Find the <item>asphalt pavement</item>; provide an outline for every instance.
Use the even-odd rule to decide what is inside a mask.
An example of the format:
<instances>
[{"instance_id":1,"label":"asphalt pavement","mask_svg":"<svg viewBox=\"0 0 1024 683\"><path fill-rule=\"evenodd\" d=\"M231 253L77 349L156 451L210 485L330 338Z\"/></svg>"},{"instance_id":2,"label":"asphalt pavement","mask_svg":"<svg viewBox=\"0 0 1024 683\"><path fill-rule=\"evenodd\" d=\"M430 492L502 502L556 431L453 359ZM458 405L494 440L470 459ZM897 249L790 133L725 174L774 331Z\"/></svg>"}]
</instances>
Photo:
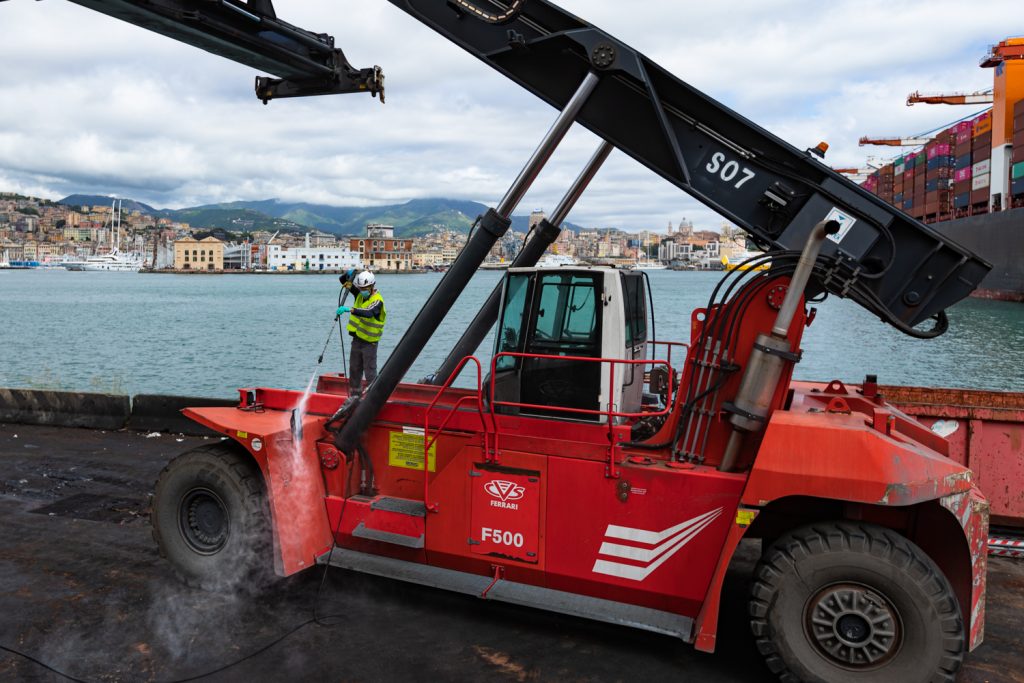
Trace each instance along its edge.
<instances>
[{"instance_id":1,"label":"asphalt pavement","mask_svg":"<svg viewBox=\"0 0 1024 683\"><path fill-rule=\"evenodd\" d=\"M340 681L663 681L742 682L772 680L755 648L745 619L747 584L759 548L747 544L727 579L717 653L707 655L671 638L330 568L321 588L322 567L278 582L255 594L215 594L186 587L177 580L152 541L147 514L154 483L162 467L177 454L210 441L180 435L0 424L0 646L19 651L82 681L174 681L207 673L243 659L203 680L218 681L323 680ZM961 681L1024 681L1024 561L990 558L987 642L966 659ZM28 659L0 650L0 681L58 681L62 678ZM308 623L315 611L323 624Z\"/></svg>"}]
</instances>

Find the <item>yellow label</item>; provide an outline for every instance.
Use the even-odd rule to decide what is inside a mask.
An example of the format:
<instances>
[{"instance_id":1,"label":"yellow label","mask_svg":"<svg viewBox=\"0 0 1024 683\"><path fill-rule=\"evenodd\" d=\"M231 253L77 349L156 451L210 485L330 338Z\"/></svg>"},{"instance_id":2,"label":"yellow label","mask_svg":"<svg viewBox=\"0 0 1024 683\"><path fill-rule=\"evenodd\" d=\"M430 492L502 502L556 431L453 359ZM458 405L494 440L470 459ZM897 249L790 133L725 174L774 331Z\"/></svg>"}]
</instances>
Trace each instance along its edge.
<instances>
[{"instance_id":1,"label":"yellow label","mask_svg":"<svg viewBox=\"0 0 1024 683\"><path fill-rule=\"evenodd\" d=\"M390 432L389 441L389 465L397 467L419 470L423 469L425 437L421 434L398 432ZM431 472L436 471L436 442L430 446L428 466Z\"/></svg>"},{"instance_id":2,"label":"yellow label","mask_svg":"<svg viewBox=\"0 0 1024 683\"><path fill-rule=\"evenodd\" d=\"M243 431L237 431L236 434L238 438L240 438L244 439L248 438L248 433Z\"/></svg>"},{"instance_id":3,"label":"yellow label","mask_svg":"<svg viewBox=\"0 0 1024 683\"><path fill-rule=\"evenodd\" d=\"M753 510L738 509L736 513L736 524L745 527L749 526L753 521L757 515L757 511Z\"/></svg>"}]
</instances>

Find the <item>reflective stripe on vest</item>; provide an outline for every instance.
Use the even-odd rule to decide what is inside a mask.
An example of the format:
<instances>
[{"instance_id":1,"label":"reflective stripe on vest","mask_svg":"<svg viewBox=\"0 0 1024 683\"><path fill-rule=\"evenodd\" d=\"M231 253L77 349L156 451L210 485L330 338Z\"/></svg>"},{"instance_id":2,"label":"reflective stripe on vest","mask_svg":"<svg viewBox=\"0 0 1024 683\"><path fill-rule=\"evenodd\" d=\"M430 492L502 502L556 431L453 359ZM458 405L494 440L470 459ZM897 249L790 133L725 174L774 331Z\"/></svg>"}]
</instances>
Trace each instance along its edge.
<instances>
[{"instance_id":1,"label":"reflective stripe on vest","mask_svg":"<svg viewBox=\"0 0 1024 683\"><path fill-rule=\"evenodd\" d=\"M347 330L366 342L376 343L380 340L386 319L386 311L383 298L379 292L374 292L370 297L364 297L361 293L356 298L352 309L364 309L372 306L379 300L381 304L377 317L371 318L350 314Z\"/></svg>"}]
</instances>

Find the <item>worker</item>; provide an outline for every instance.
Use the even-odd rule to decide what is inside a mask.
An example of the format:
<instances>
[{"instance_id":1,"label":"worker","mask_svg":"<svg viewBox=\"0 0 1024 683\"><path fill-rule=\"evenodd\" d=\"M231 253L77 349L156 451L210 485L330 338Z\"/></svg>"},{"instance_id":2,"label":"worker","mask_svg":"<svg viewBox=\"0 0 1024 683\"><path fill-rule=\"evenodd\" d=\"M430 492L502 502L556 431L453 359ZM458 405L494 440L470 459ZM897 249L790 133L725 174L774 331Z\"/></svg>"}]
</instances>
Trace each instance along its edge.
<instances>
[{"instance_id":1,"label":"worker","mask_svg":"<svg viewBox=\"0 0 1024 683\"><path fill-rule=\"evenodd\" d=\"M347 330L352 338L349 367L349 396L359 396L362 392L362 381L364 374L368 384L377 376L377 355L378 343L382 335L386 319L386 310L383 297L375 286L375 276L370 271L363 271L348 280L345 286L356 293L352 306L341 305L337 310L337 315L350 313Z\"/></svg>"}]
</instances>

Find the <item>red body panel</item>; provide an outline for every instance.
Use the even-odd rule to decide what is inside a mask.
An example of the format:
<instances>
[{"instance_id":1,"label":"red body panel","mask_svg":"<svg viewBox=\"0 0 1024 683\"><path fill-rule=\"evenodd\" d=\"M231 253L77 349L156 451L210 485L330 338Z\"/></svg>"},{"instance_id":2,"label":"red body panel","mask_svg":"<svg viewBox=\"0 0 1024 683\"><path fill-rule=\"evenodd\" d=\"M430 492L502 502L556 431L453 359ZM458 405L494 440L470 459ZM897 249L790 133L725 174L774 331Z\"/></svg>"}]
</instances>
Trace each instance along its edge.
<instances>
[{"instance_id":1,"label":"red body panel","mask_svg":"<svg viewBox=\"0 0 1024 683\"><path fill-rule=\"evenodd\" d=\"M290 412L274 411L254 412L231 408L210 407L185 409L184 414L192 419L234 439L251 453L264 475L272 516L276 566L280 574L287 576L313 565L317 557L329 549L332 541L324 501L325 490L315 441L326 435L322 428L322 420L308 414L303 420L303 438L299 444L293 440Z\"/></svg>"},{"instance_id":2,"label":"red body panel","mask_svg":"<svg viewBox=\"0 0 1024 683\"><path fill-rule=\"evenodd\" d=\"M622 466L620 479L606 479L601 464L565 458L549 459L548 544L548 587L651 607L695 617L699 611L735 510L745 476L719 473L710 468L673 469L658 461L645 466L627 462Z\"/></svg>"}]
</instances>

